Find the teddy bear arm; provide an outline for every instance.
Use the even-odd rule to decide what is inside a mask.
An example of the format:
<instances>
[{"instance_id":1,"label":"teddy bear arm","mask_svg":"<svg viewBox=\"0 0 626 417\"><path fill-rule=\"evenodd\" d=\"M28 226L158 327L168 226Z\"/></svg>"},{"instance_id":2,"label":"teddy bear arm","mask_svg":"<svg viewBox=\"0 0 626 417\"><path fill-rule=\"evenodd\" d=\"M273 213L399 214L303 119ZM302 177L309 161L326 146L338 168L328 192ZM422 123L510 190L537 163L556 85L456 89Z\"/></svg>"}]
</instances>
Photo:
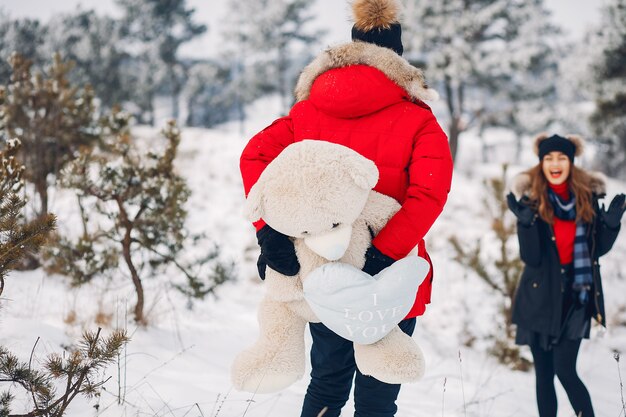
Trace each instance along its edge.
<instances>
[{"instance_id":1,"label":"teddy bear arm","mask_svg":"<svg viewBox=\"0 0 626 417\"><path fill-rule=\"evenodd\" d=\"M266 297L274 301L281 302L289 302L302 300L303 296L302 283L300 277L300 273L294 276L287 276L279 273L268 267L266 271L265 287L266 291Z\"/></svg>"},{"instance_id":2,"label":"teddy bear arm","mask_svg":"<svg viewBox=\"0 0 626 417\"><path fill-rule=\"evenodd\" d=\"M364 209L360 217L367 225L375 235L379 232L396 213L400 210L401 206L396 200L375 191L371 191Z\"/></svg>"}]
</instances>

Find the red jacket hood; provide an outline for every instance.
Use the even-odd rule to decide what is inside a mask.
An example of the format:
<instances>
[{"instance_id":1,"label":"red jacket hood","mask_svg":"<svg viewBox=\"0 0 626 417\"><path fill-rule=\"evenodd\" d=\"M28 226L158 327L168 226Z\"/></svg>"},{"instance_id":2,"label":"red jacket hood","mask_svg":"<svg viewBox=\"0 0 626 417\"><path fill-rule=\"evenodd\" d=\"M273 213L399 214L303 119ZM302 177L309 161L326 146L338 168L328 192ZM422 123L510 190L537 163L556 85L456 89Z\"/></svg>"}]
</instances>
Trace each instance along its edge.
<instances>
[{"instance_id":1,"label":"red jacket hood","mask_svg":"<svg viewBox=\"0 0 626 417\"><path fill-rule=\"evenodd\" d=\"M299 102L310 99L315 106L324 112L339 118L353 118L369 114L403 100L417 102L433 100L438 97L437 93L428 87L421 71L390 49L364 42L352 42L328 49L316 57L302 72L298 80L295 90L296 101Z\"/></svg>"},{"instance_id":2,"label":"red jacket hood","mask_svg":"<svg viewBox=\"0 0 626 417\"><path fill-rule=\"evenodd\" d=\"M352 65L345 67L331 69L318 76L311 87L309 99L321 111L331 116L339 118L354 118L373 113L381 109L410 98L407 92L393 82L381 71L373 67L362 65Z\"/></svg>"}]
</instances>

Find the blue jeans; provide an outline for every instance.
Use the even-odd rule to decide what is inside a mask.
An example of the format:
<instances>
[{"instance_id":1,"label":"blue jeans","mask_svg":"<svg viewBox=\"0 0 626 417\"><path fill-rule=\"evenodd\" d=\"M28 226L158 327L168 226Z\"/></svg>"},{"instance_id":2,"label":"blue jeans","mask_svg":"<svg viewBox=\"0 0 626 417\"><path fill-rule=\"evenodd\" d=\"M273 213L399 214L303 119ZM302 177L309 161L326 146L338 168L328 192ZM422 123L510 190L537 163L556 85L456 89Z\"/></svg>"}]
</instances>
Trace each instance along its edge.
<instances>
[{"instance_id":1,"label":"blue jeans","mask_svg":"<svg viewBox=\"0 0 626 417\"><path fill-rule=\"evenodd\" d=\"M329 407L322 417L338 417L349 396L353 379L355 380L354 396L355 406L355 417L393 417L398 409L395 403L400 390L401 384L386 384L372 377L363 375L356 367L354 356L353 343L337 335L320 323L309 323L313 341L311 352L311 361L312 365L311 378L304 400L301 417L317 417L324 408ZM399 326L404 333L412 336L416 323L416 318L400 321Z\"/></svg>"}]
</instances>

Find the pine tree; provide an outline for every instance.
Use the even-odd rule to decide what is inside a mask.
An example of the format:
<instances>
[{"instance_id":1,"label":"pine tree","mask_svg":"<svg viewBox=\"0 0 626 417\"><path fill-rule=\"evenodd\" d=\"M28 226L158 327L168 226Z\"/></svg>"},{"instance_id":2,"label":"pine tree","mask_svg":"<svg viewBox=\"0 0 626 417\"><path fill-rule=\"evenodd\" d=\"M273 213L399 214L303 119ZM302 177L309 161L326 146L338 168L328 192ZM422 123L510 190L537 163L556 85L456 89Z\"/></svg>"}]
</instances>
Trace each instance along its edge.
<instances>
[{"instance_id":1,"label":"pine tree","mask_svg":"<svg viewBox=\"0 0 626 417\"><path fill-rule=\"evenodd\" d=\"M558 111L559 99L556 85L559 77L559 63L562 56L560 41L560 29L550 23L550 13L546 10L543 0L524 1L523 6L510 11L510 17L514 22L515 35L506 40L505 50L510 52L507 56L508 61L498 77L484 79L481 84L485 86L486 95L483 109L478 117L479 131L483 132L492 127L500 127L512 130L516 139L515 161L519 161L522 151L522 140L525 135L532 135L544 130L558 120Z\"/></svg>"},{"instance_id":2,"label":"pine tree","mask_svg":"<svg viewBox=\"0 0 626 417\"><path fill-rule=\"evenodd\" d=\"M36 416L59 417L65 415L69 405L79 394L88 397L99 395L99 390L102 384L99 377L103 368L115 360L120 350L128 340L124 331L117 331L105 339L100 339L100 330L96 333L85 333L79 345L69 350L66 355L53 354L47 357L42 370L33 369L32 363L22 362L5 347L0 345L0 383L8 384L9 390L0 393L0 417L25 417ZM25 224L22 214L26 202L22 194L24 166L19 164L17 157L21 144L16 138L6 142L4 150L0 151L0 296L5 288L5 276L26 254L38 251L40 247L46 243L49 234L55 227L55 216L48 214ZM11 414L11 406L14 396L11 390L17 387L23 389L33 401L33 409L23 414ZM55 385L61 381L66 389L61 393L57 392Z\"/></svg>"},{"instance_id":3,"label":"pine tree","mask_svg":"<svg viewBox=\"0 0 626 417\"><path fill-rule=\"evenodd\" d=\"M541 0L528 2L517 0L445 0L434 2L407 0L406 12L408 21L417 22L413 25L406 25L406 56L417 61L425 62L427 78L433 85L440 85L448 113L448 133L453 159L456 155L461 134L473 126L508 125L516 129L526 128L526 120L518 120L520 108L530 103L530 111L539 106L543 97L552 95L549 77L554 77L553 46L545 40L555 32L545 17L546 11ZM538 79L543 82L538 86L533 82Z\"/></svg>"},{"instance_id":4,"label":"pine tree","mask_svg":"<svg viewBox=\"0 0 626 417\"><path fill-rule=\"evenodd\" d=\"M25 167L19 164L16 157L21 145L18 139L7 140L4 148L0 153L0 297L5 289L5 276L30 252L36 252L46 240L49 233L55 226L55 218L51 215L27 223L23 223L22 211L26 203L21 193L23 185L23 176ZM9 379L4 375L13 375L10 381L19 383L23 381L16 377L27 373L23 372L15 372L18 362L4 347L0 345L0 382L5 382ZM8 392L1 392L0 397L0 417L8 416L13 396Z\"/></svg>"},{"instance_id":5,"label":"pine tree","mask_svg":"<svg viewBox=\"0 0 626 417\"><path fill-rule=\"evenodd\" d=\"M283 111L286 112L291 104L291 94L298 74L311 54L311 47L323 36L323 31L310 29L309 24L312 20L311 8L315 2L303 0L230 0L227 20L229 29L225 31L225 44L229 44L231 53L240 63L242 70L238 75L243 78L240 83L246 94L258 95L268 92L276 92L281 96Z\"/></svg>"},{"instance_id":6,"label":"pine tree","mask_svg":"<svg viewBox=\"0 0 626 417\"><path fill-rule=\"evenodd\" d=\"M595 43L599 47L596 51L593 69L595 83L593 87L595 94L596 108L591 117L591 123L594 131L603 147L602 152L603 158L602 162L608 174L626 179L626 114L624 110L626 106L626 0L610 0L602 10L602 23L595 33Z\"/></svg>"},{"instance_id":7,"label":"pine tree","mask_svg":"<svg viewBox=\"0 0 626 417\"><path fill-rule=\"evenodd\" d=\"M105 122L105 132L100 149L88 149L83 151L78 159L68 165L62 174L62 185L79 193L85 207L82 211L84 228L83 234L78 243L60 237L57 247L50 252L48 268L49 272L60 272L73 277L73 284L79 284L106 273L113 273L117 265L117 259L121 258L129 272L137 295L137 302L134 309L135 321L145 325L144 309L145 299L143 279L171 267L184 277L184 282L177 282L173 285L191 298L202 298L232 276L232 267L219 261L219 247L198 258L186 260L185 251L191 246L203 247L202 236L194 236L185 228L186 212L185 205L190 193L184 179L175 172L174 161L180 140L180 132L172 121L162 132L167 144L162 154L150 150L142 154L136 139L132 137L128 128L128 115L114 111ZM108 219L108 223L99 220Z\"/></svg>"},{"instance_id":8,"label":"pine tree","mask_svg":"<svg viewBox=\"0 0 626 417\"><path fill-rule=\"evenodd\" d=\"M185 91L186 91L188 113L186 122L186 126L210 127L236 118L238 112L237 101L237 94L233 80L233 72L231 68L223 66L218 62L204 62L196 64L190 68L189 75Z\"/></svg>"},{"instance_id":9,"label":"pine tree","mask_svg":"<svg viewBox=\"0 0 626 417\"><path fill-rule=\"evenodd\" d=\"M455 236L450 237L450 241L456 253L455 260L472 271L498 295L501 316L495 322L499 324L492 349L492 353L503 363L511 365L514 369L529 370L529 362L521 357L518 347L514 343L514 326L512 322L512 309L515 293L523 267L522 261L511 247L511 240L516 241L516 226L513 217L509 212L505 197L507 165L503 165L501 177L488 179L485 183L486 193L483 201L485 212L489 214L491 222L491 230L488 239L495 239L498 245L498 258L485 255L483 248L483 238L479 238L473 247L468 248ZM490 259L485 263L485 258Z\"/></svg>"},{"instance_id":10,"label":"pine tree","mask_svg":"<svg viewBox=\"0 0 626 417\"><path fill-rule=\"evenodd\" d=\"M44 216L48 211L48 196L49 176L56 176L62 167L76 156L79 148L92 145L99 137L97 121L94 116L93 92L88 86L81 90L68 82L68 74L72 67L72 62L63 62L58 54L54 56L53 61L46 75L41 73L31 74L31 62L18 54L13 54L9 60L13 70L10 84L5 88L0 86L0 139L5 141L14 137L19 137L22 144L20 157L26 167L25 179L32 183L40 201L38 216Z\"/></svg>"},{"instance_id":11,"label":"pine tree","mask_svg":"<svg viewBox=\"0 0 626 417\"><path fill-rule=\"evenodd\" d=\"M24 222L22 211L26 203L22 194L23 178L25 167L19 164L17 157L21 144L18 139L7 140L4 150L0 151L0 282L0 296L4 287L4 279L8 271L14 268L18 262L28 254L36 252L45 243L49 233L55 226L55 216L48 214L29 222Z\"/></svg>"},{"instance_id":12,"label":"pine tree","mask_svg":"<svg viewBox=\"0 0 626 417\"><path fill-rule=\"evenodd\" d=\"M180 46L205 32L207 27L192 20L195 10L187 7L187 0L117 0L118 5L124 10L123 25L124 36L130 45L139 49L139 56L143 71L149 71L141 79L143 90L147 95L147 101L143 103L148 114L148 122L154 124L153 101L159 87L167 86L172 99L172 118L179 120L179 100L186 76L186 70L179 58L178 54Z\"/></svg>"},{"instance_id":13,"label":"pine tree","mask_svg":"<svg viewBox=\"0 0 626 417\"><path fill-rule=\"evenodd\" d=\"M48 28L39 21L35 19L12 19L0 13L0 85L5 85L9 83L12 72L12 69L9 63L10 56L15 52L28 59L34 63L35 67L41 69L49 59L50 55L46 54L44 46Z\"/></svg>"},{"instance_id":14,"label":"pine tree","mask_svg":"<svg viewBox=\"0 0 626 417\"><path fill-rule=\"evenodd\" d=\"M101 339L100 329L96 332L85 332L77 346L72 347L62 355L52 354L47 357L41 370L34 370L31 363L22 362L5 348L0 345L0 383L10 383L10 387L18 387L25 391L33 401L32 410L22 414L11 414L10 405L14 397L10 390L0 394L0 417L33 417L37 416L54 417L61 417L65 415L71 402L79 395L89 398L99 396L102 385L106 382L100 378L102 371L108 365L115 362L119 353L129 339L124 331L114 331L109 337ZM65 388L60 392L55 388L56 384Z\"/></svg>"},{"instance_id":15,"label":"pine tree","mask_svg":"<svg viewBox=\"0 0 626 417\"><path fill-rule=\"evenodd\" d=\"M48 24L48 32L45 48L51 57L55 52L60 52L64 59L74 61L74 70L67 75L72 84L81 85L89 84L93 89L101 109L105 110L132 100L134 90L131 83L133 77L129 72L131 56L128 52L122 50L121 30L122 26L119 21L109 17L100 17L93 11L79 11L72 14L56 15Z\"/></svg>"}]
</instances>

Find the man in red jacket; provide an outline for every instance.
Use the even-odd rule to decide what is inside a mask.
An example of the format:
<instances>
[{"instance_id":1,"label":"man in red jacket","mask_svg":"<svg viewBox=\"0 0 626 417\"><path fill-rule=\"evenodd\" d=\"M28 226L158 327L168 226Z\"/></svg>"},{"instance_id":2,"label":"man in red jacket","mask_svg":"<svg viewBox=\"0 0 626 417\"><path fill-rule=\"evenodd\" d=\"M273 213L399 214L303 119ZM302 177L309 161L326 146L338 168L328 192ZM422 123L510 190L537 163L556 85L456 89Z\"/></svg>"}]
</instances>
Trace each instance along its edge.
<instances>
[{"instance_id":1,"label":"man in red jacket","mask_svg":"<svg viewBox=\"0 0 626 417\"><path fill-rule=\"evenodd\" d=\"M322 140L350 147L375 163L379 170L379 180L374 190L396 199L403 206L374 239L366 254L364 271L373 276L417 247L419 255L429 260L423 238L442 211L450 188L452 173L452 162L447 138L429 108L422 100L432 99L436 94L426 86L422 73L402 58L401 28L396 19L397 5L396 0L358 0L353 3L356 21L352 31L353 42L328 49L303 70L295 90L297 102L287 116L279 119L251 139L241 155L240 166L246 195L269 163L289 144L307 139ZM325 408L324 417L337 417L348 398L355 372L355 402L356 416L392 417L397 409L395 402L401 386L387 384L361 374L355 366L351 342L337 336L320 323L310 325L313 342L311 353L312 377L303 406L302 417L316 417ZM291 239L260 221L255 223L261 254L257 265L262 279L267 266L285 275L297 275L299 266ZM430 300L432 272L419 288L412 310L398 326L410 336L415 328L415 317L423 314Z\"/></svg>"}]
</instances>

